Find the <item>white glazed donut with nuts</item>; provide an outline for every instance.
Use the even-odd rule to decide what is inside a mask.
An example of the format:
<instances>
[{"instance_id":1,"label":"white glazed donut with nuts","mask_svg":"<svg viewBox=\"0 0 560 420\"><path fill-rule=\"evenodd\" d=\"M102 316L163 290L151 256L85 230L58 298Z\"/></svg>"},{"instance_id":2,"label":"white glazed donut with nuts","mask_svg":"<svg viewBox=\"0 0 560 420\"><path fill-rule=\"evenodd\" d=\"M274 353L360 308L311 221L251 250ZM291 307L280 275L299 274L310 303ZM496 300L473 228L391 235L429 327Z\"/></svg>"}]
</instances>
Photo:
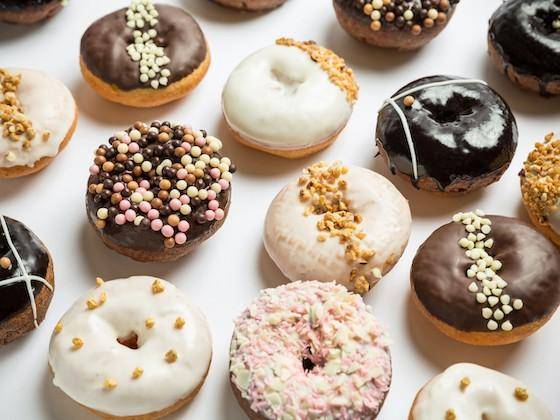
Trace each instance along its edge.
<instances>
[{"instance_id":1,"label":"white glazed donut with nuts","mask_svg":"<svg viewBox=\"0 0 560 420\"><path fill-rule=\"evenodd\" d=\"M366 292L397 263L408 242L411 226L411 215L408 202L386 178L365 168L320 162L306 169L302 177L286 186L275 198L270 206L265 220L264 243L268 253L286 277L292 281L303 280L336 281L351 290L362 294Z\"/></svg>"},{"instance_id":2,"label":"white glazed donut with nuts","mask_svg":"<svg viewBox=\"0 0 560 420\"><path fill-rule=\"evenodd\" d=\"M164 280L146 276L103 282L98 278L98 286L79 298L58 323L51 339L49 353L49 363L53 376L53 383L78 403L103 416L120 417L149 415L156 417L175 410L192 399L204 382L211 361L212 349L211 338L206 319L199 309L195 307L179 289Z\"/></svg>"},{"instance_id":3,"label":"white glazed donut with nuts","mask_svg":"<svg viewBox=\"0 0 560 420\"><path fill-rule=\"evenodd\" d=\"M538 398L521 382L497 371L473 364L461 363L452 366L426 384L417 395L410 412L409 420L432 420L436 419L449 420L474 419L503 420L553 420L552 414Z\"/></svg>"},{"instance_id":4,"label":"white glazed donut with nuts","mask_svg":"<svg viewBox=\"0 0 560 420\"><path fill-rule=\"evenodd\" d=\"M236 139L247 145L270 153L287 157L300 157L314 152L329 145L345 126L352 112L353 103L356 99L357 89L351 70L345 67L344 61L328 50L311 43L300 43L292 40L280 39L276 44L257 51L241 62L230 76L223 91L223 110L225 118ZM332 61L338 62L337 66L328 67Z\"/></svg>"}]
</instances>

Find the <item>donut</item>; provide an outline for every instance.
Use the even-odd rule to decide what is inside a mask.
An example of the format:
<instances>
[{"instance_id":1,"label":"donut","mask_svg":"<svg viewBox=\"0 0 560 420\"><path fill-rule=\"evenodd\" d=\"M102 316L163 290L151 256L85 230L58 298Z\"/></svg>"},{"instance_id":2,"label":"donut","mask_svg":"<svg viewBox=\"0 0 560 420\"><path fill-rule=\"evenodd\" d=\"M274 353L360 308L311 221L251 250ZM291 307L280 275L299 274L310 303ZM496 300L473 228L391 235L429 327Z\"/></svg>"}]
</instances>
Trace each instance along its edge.
<instances>
[{"instance_id":1,"label":"donut","mask_svg":"<svg viewBox=\"0 0 560 420\"><path fill-rule=\"evenodd\" d=\"M50 164L56 156L69 142L75 130L77 122L77 108L71 93L65 85L42 72L29 69L16 68L12 69L0 68L0 179L21 177L40 171Z\"/></svg>"},{"instance_id":2,"label":"donut","mask_svg":"<svg viewBox=\"0 0 560 420\"><path fill-rule=\"evenodd\" d=\"M0 3L0 22L4 22L18 24L33 24L47 19L58 13L67 2L67 0L2 0Z\"/></svg>"},{"instance_id":3,"label":"donut","mask_svg":"<svg viewBox=\"0 0 560 420\"><path fill-rule=\"evenodd\" d=\"M488 35L488 45L491 61L496 65L500 72L504 74L513 82L523 88L545 95L560 95L560 17L560 5L557 1L549 0L509 0L500 5L491 18Z\"/></svg>"},{"instance_id":4,"label":"donut","mask_svg":"<svg viewBox=\"0 0 560 420\"><path fill-rule=\"evenodd\" d=\"M265 11L273 9L278 7L285 3L286 0L212 0L218 4L235 9L249 11Z\"/></svg>"},{"instance_id":5,"label":"donut","mask_svg":"<svg viewBox=\"0 0 560 420\"><path fill-rule=\"evenodd\" d=\"M405 86L384 102L378 116L376 135L378 149L393 174L398 174L419 189L442 194L465 194L479 189L499 180L510 164L517 146L518 132L515 119L509 107L499 94L482 81L451 76L432 76L417 80Z\"/></svg>"},{"instance_id":6,"label":"donut","mask_svg":"<svg viewBox=\"0 0 560 420\"><path fill-rule=\"evenodd\" d=\"M460 0L403 0L396 1L388 0L333 0L333 4L338 21L344 30L353 37L363 42L379 47L403 50L414 50L420 48L429 42L443 30L453 15L456 7Z\"/></svg>"},{"instance_id":7,"label":"donut","mask_svg":"<svg viewBox=\"0 0 560 420\"><path fill-rule=\"evenodd\" d=\"M520 220L501 216L486 216L481 210L475 212L459 213L453 217L453 221L439 228L420 247L413 261L411 272L413 299L422 313L443 333L456 340L475 345L495 346L517 342L529 336L543 326L552 316L560 303L560 283L557 276L560 271L560 253L549 240L528 224Z\"/></svg>"},{"instance_id":8,"label":"donut","mask_svg":"<svg viewBox=\"0 0 560 420\"><path fill-rule=\"evenodd\" d=\"M500 372L474 364L466 363L459 363L451 366L428 382L418 393L409 414L409 420L426 420L443 419L447 420L472 419L543 420L553 420L553 416L543 403L521 382Z\"/></svg>"},{"instance_id":9,"label":"donut","mask_svg":"<svg viewBox=\"0 0 560 420\"><path fill-rule=\"evenodd\" d=\"M380 412L391 384L392 370L388 341L383 328L359 296L348 292L342 285L311 281L294 283L263 291L236 320L230 351L230 381L237 400L250 419L375 419Z\"/></svg>"},{"instance_id":10,"label":"donut","mask_svg":"<svg viewBox=\"0 0 560 420\"><path fill-rule=\"evenodd\" d=\"M201 311L175 286L163 280L147 276L136 276L105 282L98 277L97 287L90 290L77 300L56 325L50 341L48 360L54 384L75 402L104 418L155 419L176 411L194 398L204 383L210 366L212 355L212 340L206 319Z\"/></svg>"},{"instance_id":11,"label":"donut","mask_svg":"<svg viewBox=\"0 0 560 420\"><path fill-rule=\"evenodd\" d=\"M225 119L233 137L242 144L271 154L289 158L298 158L318 152L333 143L351 116L353 105L357 99L358 89L352 70L346 66L344 60L331 51L310 41L300 42L281 37L275 44L257 51L241 62L229 77L222 94L222 106Z\"/></svg>"},{"instance_id":12,"label":"donut","mask_svg":"<svg viewBox=\"0 0 560 420\"><path fill-rule=\"evenodd\" d=\"M301 177L284 187L271 203L266 216L264 234L264 245L271 258L286 277L292 281L303 280L336 281L356 293L363 294L369 290L398 262L409 240L411 228L411 215L408 202L388 180L375 172L355 166L344 166L338 162L330 164L320 162L304 170Z\"/></svg>"},{"instance_id":13,"label":"donut","mask_svg":"<svg viewBox=\"0 0 560 420\"><path fill-rule=\"evenodd\" d=\"M86 205L88 220L107 247L138 261L172 261L189 253L210 237L223 225L229 209L231 192L230 183L236 168L229 158L221 156L222 142L215 137L207 135L206 131L193 129L189 126L157 121L148 124L139 122L109 138L109 145L103 144L96 151L88 182Z\"/></svg>"},{"instance_id":14,"label":"donut","mask_svg":"<svg viewBox=\"0 0 560 420\"><path fill-rule=\"evenodd\" d=\"M195 19L183 9L168 5L154 4L152 0L132 0L129 7L120 9L97 20L88 28L81 39L80 56L80 65L84 79L99 94L107 100L134 107L155 107L182 98L199 84L207 72L210 62L210 53L204 34Z\"/></svg>"},{"instance_id":15,"label":"donut","mask_svg":"<svg viewBox=\"0 0 560 420\"><path fill-rule=\"evenodd\" d=\"M34 233L19 221L0 215L0 345L5 345L21 337L39 326L44 319L54 291L54 275L52 258L46 247Z\"/></svg>"},{"instance_id":16,"label":"donut","mask_svg":"<svg viewBox=\"0 0 560 420\"><path fill-rule=\"evenodd\" d=\"M560 140L556 139L552 132L545 137L544 143L537 143L535 148L529 155L520 174L522 196L525 206L532 221L537 228L557 245L560 246L560 173L558 169L560 165Z\"/></svg>"}]
</instances>

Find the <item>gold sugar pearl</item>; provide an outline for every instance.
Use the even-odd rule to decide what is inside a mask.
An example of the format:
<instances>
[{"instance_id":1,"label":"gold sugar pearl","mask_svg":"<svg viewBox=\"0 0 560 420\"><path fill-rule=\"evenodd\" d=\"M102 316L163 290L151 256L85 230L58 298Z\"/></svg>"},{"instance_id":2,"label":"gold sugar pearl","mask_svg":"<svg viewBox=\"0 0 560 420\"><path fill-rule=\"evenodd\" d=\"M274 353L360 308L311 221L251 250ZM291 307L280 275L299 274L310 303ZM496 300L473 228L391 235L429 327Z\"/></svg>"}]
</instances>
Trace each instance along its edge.
<instances>
[{"instance_id":1,"label":"gold sugar pearl","mask_svg":"<svg viewBox=\"0 0 560 420\"><path fill-rule=\"evenodd\" d=\"M174 326L177 329L182 329L186 322L184 318L180 317L177 317L175 321Z\"/></svg>"},{"instance_id":2,"label":"gold sugar pearl","mask_svg":"<svg viewBox=\"0 0 560 420\"><path fill-rule=\"evenodd\" d=\"M72 342L74 350L77 350L83 347L84 343L82 339L78 337L74 337L72 340Z\"/></svg>"},{"instance_id":3,"label":"gold sugar pearl","mask_svg":"<svg viewBox=\"0 0 560 420\"><path fill-rule=\"evenodd\" d=\"M163 292L165 289L163 282L159 279L156 279L152 284L152 292L153 294L157 294Z\"/></svg>"},{"instance_id":4,"label":"gold sugar pearl","mask_svg":"<svg viewBox=\"0 0 560 420\"><path fill-rule=\"evenodd\" d=\"M414 104L415 100L415 98L414 97L409 95L410 96L406 96L403 101L404 105L409 108Z\"/></svg>"},{"instance_id":5,"label":"gold sugar pearl","mask_svg":"<svg viewBox=\"0 0 560 420\"><path fill-rule=\"evenodd\" d=\"M174 350L169 350L165 355L165 359L167 363L175 363L178 358L177 352Z\"/></svg>"},{"instance_id":6,"label":"gold sugar pearl","mask_svg":"<svg viewBox=\"0 0 560 420\"><path fill-rule=\"evenodd\" d=\"M135 368L132 374L132 378L134 379L138 379L142 375L144 371L143 368L139 367Z\"/></svg>"},{"instance_id":7,"label":"gold sugar pearl","mask_svg":"<svg viewBox=\"0 0 560 420\"><path fill-rule=\"evenodd\" d=\"M12 265L12 264L11 260L7 257L4 257L0 258L0 266L1 268L6 270L10 268Z\"/></svg>"}]
</instances>

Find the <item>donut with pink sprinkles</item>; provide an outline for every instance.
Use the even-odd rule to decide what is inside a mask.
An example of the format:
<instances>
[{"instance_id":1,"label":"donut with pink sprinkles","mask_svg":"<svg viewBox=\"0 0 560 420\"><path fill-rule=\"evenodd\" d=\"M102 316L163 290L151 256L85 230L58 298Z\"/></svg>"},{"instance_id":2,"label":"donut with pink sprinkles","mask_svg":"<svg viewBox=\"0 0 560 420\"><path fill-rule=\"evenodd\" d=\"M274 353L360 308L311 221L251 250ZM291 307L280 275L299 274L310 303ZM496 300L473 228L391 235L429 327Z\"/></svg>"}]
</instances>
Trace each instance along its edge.
<instances>
[{"instance_id":1,"label":"donut with pink sprinkles","mask_svg":"<svg viewBox=\"0 0 560 420\"><path fill-rule=\"evenodd\" d=\"M240 405L251 419L273 419L294 420L314 418L321 419L375 419L380 411L390 387L392 375L391 360L386 333L359 295L351 293L341 285L313 281L292 283L275 288L263 290L236 321L230 349L230 383Z\"/></svg>"}]
</instances>

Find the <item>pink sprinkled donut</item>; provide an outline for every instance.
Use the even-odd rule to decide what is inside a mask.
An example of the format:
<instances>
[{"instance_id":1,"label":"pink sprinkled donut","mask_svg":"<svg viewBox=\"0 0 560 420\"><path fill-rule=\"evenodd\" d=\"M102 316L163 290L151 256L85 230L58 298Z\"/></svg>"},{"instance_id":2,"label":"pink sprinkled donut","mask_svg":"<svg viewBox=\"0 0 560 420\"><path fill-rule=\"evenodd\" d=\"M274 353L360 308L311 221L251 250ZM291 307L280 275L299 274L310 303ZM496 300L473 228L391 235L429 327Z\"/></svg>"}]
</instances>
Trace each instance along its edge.
<instances>
[{"instance_id":1,"label":"pink sprinkled donut","mask_svg":"<svg viewBox=\"0 0 560 420\"><path fill-rule=\"evenodd\" d=\"M390 387L392 374L390 353L384 330L359 295L348 292L343 286L315 281L293 283L263 291L237 319L230 349L230 382L240 405L251 419L298 419L318 418L341 419L375 419L380 411Z\"/></svg>"}]
</instances>

